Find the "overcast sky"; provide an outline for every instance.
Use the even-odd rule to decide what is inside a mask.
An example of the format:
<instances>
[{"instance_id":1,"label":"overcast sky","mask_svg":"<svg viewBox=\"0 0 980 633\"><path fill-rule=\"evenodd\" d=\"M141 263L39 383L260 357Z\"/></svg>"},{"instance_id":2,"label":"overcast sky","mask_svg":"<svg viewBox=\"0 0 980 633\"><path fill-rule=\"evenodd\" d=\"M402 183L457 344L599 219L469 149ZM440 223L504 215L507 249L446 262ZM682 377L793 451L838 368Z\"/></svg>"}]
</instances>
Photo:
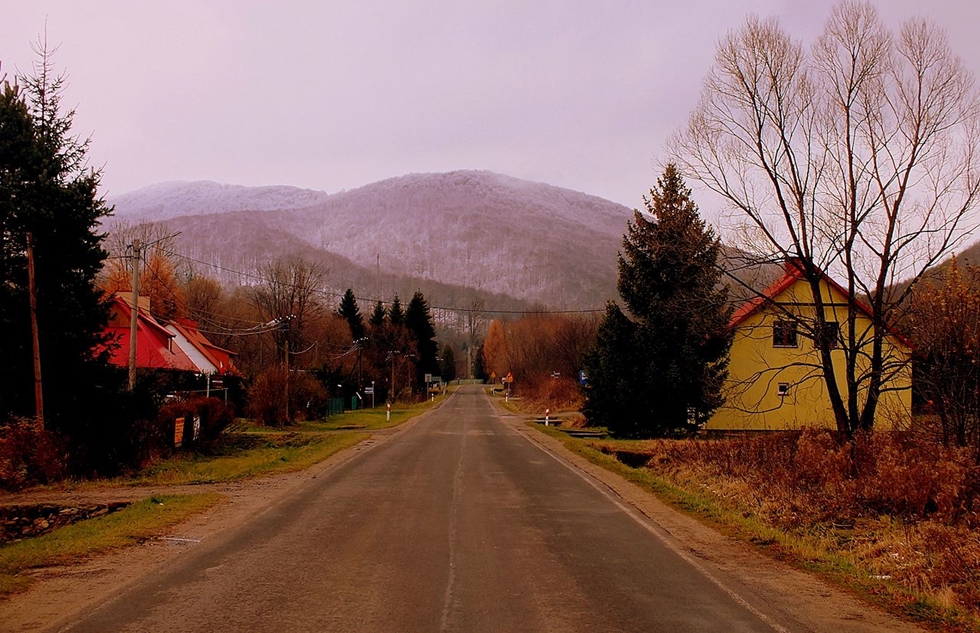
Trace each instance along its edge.
<instances>
[{"instance_id":1,"label":"overcast sky","mask_svg":"<svg viewBox=\"0 0 980 633\"><path fill-rule=\"evenodd\" d=\"M595 194L636 208L656 178L666 137L684 122L695 102L718 40L750 13L778 16L789 31L809 43L819 33L833 3L828 0L628 1L605 0L283 1L201 0L147 2L88 0L7 2L0 13L0 74L31 69L31 45L46 28L48 44L61 46L53 61L70 76L64 103L77 106L76 131L91 138L90 164L103 168L104 191L111 195L170 180L206 180L245 185L285 184L333 192L408 173L484 169ZM975 0L877 0L888 24L923 13L947 29L953 50L980 76L980 3Z\"/></svg>"}]
</instances>

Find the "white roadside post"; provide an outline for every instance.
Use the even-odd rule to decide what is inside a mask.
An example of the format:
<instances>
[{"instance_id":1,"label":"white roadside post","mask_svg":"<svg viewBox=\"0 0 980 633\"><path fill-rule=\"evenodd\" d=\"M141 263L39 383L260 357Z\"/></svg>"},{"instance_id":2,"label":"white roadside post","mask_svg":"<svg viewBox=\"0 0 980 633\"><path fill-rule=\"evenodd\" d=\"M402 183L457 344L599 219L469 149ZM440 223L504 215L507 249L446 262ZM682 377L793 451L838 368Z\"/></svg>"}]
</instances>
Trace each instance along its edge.
<instances>
[{"instance_id":1,"label":"white roadside post","mask_svg":"<svg viewBox=\"0 0 980 633\"><path fill-rule=\"evenodd\" d=\"M386 422L390 423L391 415L391 404L387 402L386 417Z\"/></svg>"},{"instance_id":2,"label":"white roadside post","mask_svg":"<svg viewBox=\"0 0 980 633\"><path fill-rule=\"evenodd\" d=\"M546 408L545 417L545 426L550 426L550 408Z\"/></svg>"}]
</instances>

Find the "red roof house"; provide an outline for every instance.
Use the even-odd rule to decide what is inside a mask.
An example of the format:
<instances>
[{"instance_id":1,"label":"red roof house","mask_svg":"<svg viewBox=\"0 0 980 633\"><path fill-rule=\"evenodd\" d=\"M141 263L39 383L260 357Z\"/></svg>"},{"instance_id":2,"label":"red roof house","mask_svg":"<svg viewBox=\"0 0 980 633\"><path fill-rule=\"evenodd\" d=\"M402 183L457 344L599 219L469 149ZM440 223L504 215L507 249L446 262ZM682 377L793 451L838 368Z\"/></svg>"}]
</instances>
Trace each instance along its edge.
<instances>
[{"instance_id":1,"label":"red roof house","mask_svg":"<svg viewBox=\"0 0 980 633\"><path fill-rule=\"evenodd\" d=\"M149 298L140 296L137 308L137 333L136 366L141 369L156 369L198 372L199 370L184 351L174 344L175 335L170 332L149 313ZM109 363L117 366L128 367L130 354L131 300L118 295L113 298L110 310L110 318L105 331L108 336L104 347L109 349L110 354Z\"/></svg>"},{"instance_id":2,"label":"red roof house","mask_svg":"<svg viewBox=\"0 0 980 633\"><path fill-rule=\"evenodd\" d=\"M197 367L197 371L204 374L237 375L238 371L235 367L233 361L234 353L230 351L212 344L197 328L197 323L189 319L178 318L165 324L165 328L174 336L175 345L183 351Z\"/></svg>"}]
</instances>

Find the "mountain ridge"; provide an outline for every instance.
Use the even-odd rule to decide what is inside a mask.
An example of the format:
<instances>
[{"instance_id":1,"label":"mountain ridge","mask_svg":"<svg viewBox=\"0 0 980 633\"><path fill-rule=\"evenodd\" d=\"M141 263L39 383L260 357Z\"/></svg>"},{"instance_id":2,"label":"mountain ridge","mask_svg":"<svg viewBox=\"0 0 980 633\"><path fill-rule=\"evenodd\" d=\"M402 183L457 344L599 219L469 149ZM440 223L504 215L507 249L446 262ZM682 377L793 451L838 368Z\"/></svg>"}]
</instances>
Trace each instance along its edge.
<instances>
[{"instance_id":1,"label":"mountain ridge","mask_svg":"<svg viewBox=\"0 0 980 633\"><path fill-rule=\"evenodd\" d=\"M356 274L344 275L342 260L332 260L335 276L365 278L364 270L374 270L380 255L384 276L444 284L517 299L521 304L563 309L596 309L615 296L616 257L631 209L592 195L485 171L460 170L451 172L410 174L331 194L288 186L248 187L203 181L162 183L108 199L116 207L112 222L163 222L182 231L179 241L182 249L190 249L208 262L218 253L227 259L233 253L237 265L258 264L258 259L297 250L339 256L362 270ZM270 249L242 232L245 227L282 246ZM248 253L239 252L248 243Z\"/></svg>"}]
</instances>

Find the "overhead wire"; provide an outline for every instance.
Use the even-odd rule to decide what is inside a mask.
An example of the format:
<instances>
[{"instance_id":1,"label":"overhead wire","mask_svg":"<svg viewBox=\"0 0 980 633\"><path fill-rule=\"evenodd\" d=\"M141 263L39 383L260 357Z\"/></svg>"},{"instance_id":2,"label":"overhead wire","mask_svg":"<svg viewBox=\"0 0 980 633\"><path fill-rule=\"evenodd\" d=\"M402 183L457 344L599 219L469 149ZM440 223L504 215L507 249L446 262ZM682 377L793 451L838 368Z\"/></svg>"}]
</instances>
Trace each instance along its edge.
<instances>
[{"instance_id":1,"label":"overhead wire","mask_svg":"<svg viewBox=\"0 0 980 633\"><path fill-rule=\"evenodd\" d=\"M475 313L509 315L541 315L564 314L593 314L605 312L605 308L575 309L495 309L434 305L430 305L429 309L465 314ZM258 281L265 281L265 278L260 275L237 270L218 264L197 259L172 250L163 249L168 255L211 268ZM344 293L337 292L321 289L313 289L319 295L337 298L342 298ZM362 300L369 303L380 303L385 306L390 306L393 301L370 297L363 297ZM293 284L283 284L294 289L301 289L301 287Z\"/></svg>"}]
</instances>

